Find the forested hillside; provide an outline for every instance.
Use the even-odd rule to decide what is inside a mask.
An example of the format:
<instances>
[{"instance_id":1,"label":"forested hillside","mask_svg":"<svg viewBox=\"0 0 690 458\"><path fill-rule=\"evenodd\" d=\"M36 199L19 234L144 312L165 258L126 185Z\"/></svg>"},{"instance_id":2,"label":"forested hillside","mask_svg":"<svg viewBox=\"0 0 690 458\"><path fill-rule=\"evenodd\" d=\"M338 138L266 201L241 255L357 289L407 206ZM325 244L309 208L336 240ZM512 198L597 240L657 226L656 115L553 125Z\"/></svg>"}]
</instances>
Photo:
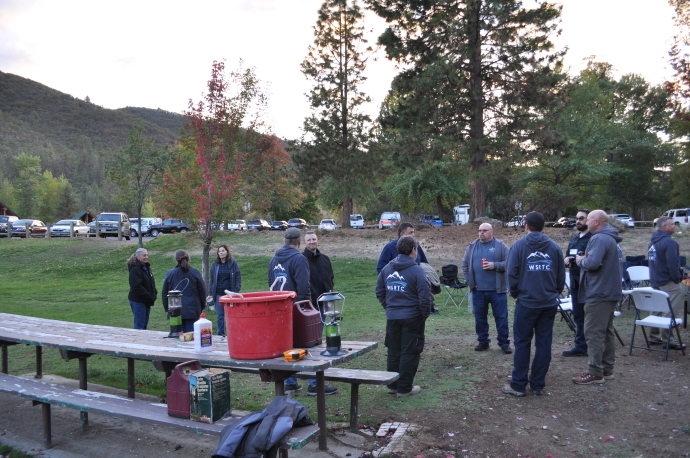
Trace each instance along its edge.
<instances>
[{"instance_id":1,"label":"forested hillside","mask_svg":"<svg viewBox=\"0 0 690 458\"><path fill-rule=\"evenodd\" d=\"M111 110L57 91L37 82L12 74L0 72L0 165L0 179L17 176L14 157L22 153L41 158L41 169L50 171L55 176L64 175L76 190L83 185L103 182L103 160L100 153L108 154L122 147L125 143L132 126L142 118L146 137L155 138L160 146L172 144L179 136L179 128L184 121L183 116L158 110L135 108Z\"/></svg>"}]
</instances>

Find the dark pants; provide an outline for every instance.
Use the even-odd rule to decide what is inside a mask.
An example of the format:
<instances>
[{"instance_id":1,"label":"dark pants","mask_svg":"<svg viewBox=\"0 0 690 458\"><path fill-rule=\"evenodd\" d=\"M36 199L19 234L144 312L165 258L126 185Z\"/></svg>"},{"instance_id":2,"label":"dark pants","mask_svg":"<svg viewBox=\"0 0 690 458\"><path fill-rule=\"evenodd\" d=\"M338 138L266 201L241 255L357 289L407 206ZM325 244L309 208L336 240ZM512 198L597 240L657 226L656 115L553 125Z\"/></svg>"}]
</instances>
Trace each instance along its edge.
<instances>
[{"instance_id":1,"label":"dark pants","mask_svg":"<svg viewBox=\"0 0 690 458\"><path fill-rule=\"evenodd\" d=\"M424 335L425 319L421 316L409 319L387 320L385 345L388 349L387 362L387 370L391 372L397 372L401 375L397 381L387 386L391 389L397 389L397 393L407 393L412 390L414 378L418 368L421 352L423 351L425 339Z\"/></svg>"},{"instance_id":2,"label":"dark pants","mask_svg":"<svg viewBox=\"0 0 690 458\"><path fill-rule=\"evenodd\" d=\"M500 347L510 346L509 335L507 296L505 293L501 294L494 291L480 291L474 290L472 293L472 303L474 308L475 328L478 342L490 343L489 333L488 310L490 303L497 330L497 339Z\"/></svg>"},{"instance_id":3,"label":"dark pants","mask_svg":"<svg viewBox=\"0 0 690 458\"><path fill-rule=\"evenodd\" d=\"M133 301L129 301L134 318L134 324L133 328L136 329L146 330L149 321L150 309L152 308L143 303Z\"/></svg>"},{"instance_id":4,"label":"dark pants","mask_svg":"<svg viewBox=\"0 0 690 458\"><path fill-rule=\"evenodd\" d=\"M182 319L182 332L186 333L187 332L193 332L194 330L194 323L199 319Z\"/></svg>"},{"instance_id":5,"label":"dark pants","mask_svg":"<svg viewBox=\"0 0 690 458\"><path fill-rule=\"evenodd\" d=\"M525 393L528 381L532 389L536 391L544 389L545 383L545 377L550 367L553 324L557 311L557 307L530 308L522 306L518 300L515 307L513 334L515 351L514 356L514 368L512 373L511 386L514 391ZM535 354L530 368L530 356L531 344L533 335L535 339Z\"/></svg>"},{"instance_id":6,"label":"dark pants","mask_svg":"<svg viewBox=\"0 0 690 458\"><path fill-rule=\"evenodd\" d=\"M579 276L570 275L570 294L572 302L572 312L573 320L576 325L576 331L574 349L587 353L587 345L584 334L584 319L585 314L584 309L584 303L579 303L578 298L579 280Z\"/></svg>"}]
</instances>

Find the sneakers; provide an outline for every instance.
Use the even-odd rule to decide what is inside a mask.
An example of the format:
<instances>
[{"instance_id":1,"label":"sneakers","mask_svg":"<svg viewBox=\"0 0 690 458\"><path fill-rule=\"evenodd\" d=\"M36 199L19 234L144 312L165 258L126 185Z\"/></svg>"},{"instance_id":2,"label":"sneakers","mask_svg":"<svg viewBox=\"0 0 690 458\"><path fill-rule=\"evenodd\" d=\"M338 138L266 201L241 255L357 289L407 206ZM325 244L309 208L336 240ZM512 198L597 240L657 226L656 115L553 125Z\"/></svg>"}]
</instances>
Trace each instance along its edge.
<instances>
[{"instance_id":1,"label":"sneakers","mask_svg":"<svg viewBox=\"0 0 690 458\"><path fill-rule=\"evenodd\" d=\"M572 349L563 351L561 356L568 357L587 357L588 353L578 349L574 348Z\"/></svg>"},{"instance_id":2,"label":"sneakers","mask_svg":"<svg viewBox=\"0 0 690 458\"><path fill-rule=\"evenodd\" d=\"M485 351L489 349L489 343L487 342L481 342L475 347L475 351Z\"/></svg>"},{"instance_id":3,"label":"sneakers","mask_svg":"<svg viewBox=\"0 0 690 458\"><path fill-rule=\"evenodd\" d=\"M610 373L604 372L604 377L603 375L604 380L613 380L615 377L613 373Z\"/></svg>"},{"instance_id":4,"label":"sneakers","mask_svg":"<svg viewBox=\"0 0 690 458\"><path fill-rule=\"evenodd\" d=\"M325 395L331 395L335 393L338 389L337 387L329 386L325 386L324 393L325 391ZM309 386L308 389L307 394L310 396L317 396L317 390L316 386Z\"/></svg>"},{"instance_id":5,"label":"sneakers","mask_svg":"<svg viewBox=\"0 0 690 458\"><path fill-rule=\"evenodd\" d=\"M576 384L582 385L593 384L601 384L605 382L604 377L597 377L592 375L585 371L582 375L573 378L572 381Z\"/></svg>"},{"instance_id":6,"label":"sneakers","mask_svg":"<svg viewBox=\"0 0 690 458\"><path fill-rule=\"evenodd\" d=\"M394 389L388 388L387 391L388 394L397 394L397 389Z\"/></svg>"},{"instance_id":7,"label":"sneakers","mask_svg":"<svg viewBox=\"0 0 690 458\"><path fill-rule=\"evenodd\" d=\"M672 342L667 345L669 346L664 345L663 349L664 348L665 350L668 346L668 349L675 350L682 350L686 348L686 346L685 345L681 345L677 343Z\"/></svg>"},{"instance_id":8,"label":"sneakers","mask_svg":"<svg viewBox=\"0 0 690 458\"><path fill-rule=\"evenodd\" d=\"M650 337L648 340L650 345L660 345L665 344L665 342L659 338Z\"/></svg>"},{"instance_id":9,"label":"sneakers","mask_svg":"<svg viewBox=\"0 0 690 458\"><path fill-rule=\"evenodd\" d=\"M402 398L416 395L420 393L421 391L421 387L419 386L413 386L412 390L410 392L404 393L397 393L397 398Z\"/></svg>"},{"instance_id":10,"label":"sneakers","mask_svg":"<svg viewBox=\"0 0 690 458\"><path fill-rule=\"evenodd\" d=\"M510 346L508 345L501 347L503 353L506 354L512 354L513 352Z\"/></svg>"},{"instance_id":11,"label":"sneakers","mask_svg":"<svg viewBox=\"0 0 690 458\"><path fill-rule=\"evenodd\" d=\"M518 397L522 397L526 396L526 393L517 391L513 389L512 388L510 384L507 384L502 387L502 393L512 395Z\"/></svg>"},{"instance_id":12,"label":"sneakers","mask_svg":"<svg viewBox=\"0 0 690 458\"><path fill-rule=\"evenodd\" d=\"M543 394L543 390L541 389L536 389L536 390L529 386L528 385L528 389L535 395L538 396L542 396Z\"/></svg>"},{"instance_id":13,"label":"sneakers","mask_svg":"<svg viewBox=\"0 0 690 458\"><path fill-rule=\"evenodd\" d=\"M302 386L298 384L286 384L285 387L285 391L284 391L286 395L294 393L296 391L302 390Z\"/></svg>"}]
</instances>

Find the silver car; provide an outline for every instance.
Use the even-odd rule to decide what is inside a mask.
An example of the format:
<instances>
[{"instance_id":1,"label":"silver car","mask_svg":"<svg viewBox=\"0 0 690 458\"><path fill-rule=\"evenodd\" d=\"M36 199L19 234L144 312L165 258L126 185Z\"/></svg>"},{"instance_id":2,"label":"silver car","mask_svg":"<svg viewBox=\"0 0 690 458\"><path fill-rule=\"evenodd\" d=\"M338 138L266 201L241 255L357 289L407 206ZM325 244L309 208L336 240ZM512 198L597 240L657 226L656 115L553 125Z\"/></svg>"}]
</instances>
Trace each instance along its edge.
<instances>
[{"instance_id":1,"label":"silver car","mask_svg":"<svg viewBox=\"0 0 690 458\"><path fill-rule=\"evenodd\" d=\"M83 236L89 236L89 226L81 220L61 220L53 224L50 228L50 233L51 237L70 237L70 225L73 225L74 237Z\"/></svg>"}]
</instances>

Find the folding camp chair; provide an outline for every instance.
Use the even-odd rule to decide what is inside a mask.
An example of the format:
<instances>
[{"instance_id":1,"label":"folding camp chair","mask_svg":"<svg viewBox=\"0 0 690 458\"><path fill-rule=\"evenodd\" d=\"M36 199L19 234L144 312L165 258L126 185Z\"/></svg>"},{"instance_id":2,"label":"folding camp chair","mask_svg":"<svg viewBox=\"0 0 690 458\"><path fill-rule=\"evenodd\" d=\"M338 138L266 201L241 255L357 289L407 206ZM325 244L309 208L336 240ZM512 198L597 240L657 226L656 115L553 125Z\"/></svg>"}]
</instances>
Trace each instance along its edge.
<instances>
[{"instance_id":1,"label":"folding camp chair","mask_svg":"<svg viewBox=\"0 0 690 458\"><path fill-rule=\"evenodd\" d=\"M668 360L668 346L670 342L673 329L675 329L679 345L682 347L682 343L678 327L683 324L683 320L674 316L673 309L669 300L669 295L665 292L651 288L638 288L633 290L624 291L624 293L629 294L633 297L636 313L636 318L634 325L629 354L632 354L632 348L641 348L650 351L654 351L665 352L665 360ZM665 350L652 348L646 334L645 327L651 327L668 330L668 335ZM642 326L642 332L646 343L646 347L634 346L634 339L637 326ZM643 319L640 317L640 311L653 312L670 313L670 317L665 317L650 315ZM684 348L681 348L684 356L685 352Z\"/></svg>"},{"instance_id":2,"label":"folding camp chair","mask_svg":"<svg viewBox=\"0 0 690 458\"><path fill-rule=\"evenodd\" d=\"M442 275L440 279L443 289L446 293L446 301L444 302L444 306L451 302L457 307L460 307L467 299L467 290L466 292L467 285L459 281L458 276L458 269L457 265L451 265L442 266Z\"/></svg>"},{"instance_id":3,"label":"folding camp chair","mask_svg":"<svg viewBox=\"0 0 690 458\"><path fill-rule=\"evenodd\" d=\"M576 325L573 318L572 313L573 308L572 305L572 299L570 295L570 285L569 276L566 276L565 288L558 299L558 312L561 316L561 321L565 321L568 326L572 332L576 332ZM567 294L564 293L567 289Z\"/></svg>"}]
</instances>

